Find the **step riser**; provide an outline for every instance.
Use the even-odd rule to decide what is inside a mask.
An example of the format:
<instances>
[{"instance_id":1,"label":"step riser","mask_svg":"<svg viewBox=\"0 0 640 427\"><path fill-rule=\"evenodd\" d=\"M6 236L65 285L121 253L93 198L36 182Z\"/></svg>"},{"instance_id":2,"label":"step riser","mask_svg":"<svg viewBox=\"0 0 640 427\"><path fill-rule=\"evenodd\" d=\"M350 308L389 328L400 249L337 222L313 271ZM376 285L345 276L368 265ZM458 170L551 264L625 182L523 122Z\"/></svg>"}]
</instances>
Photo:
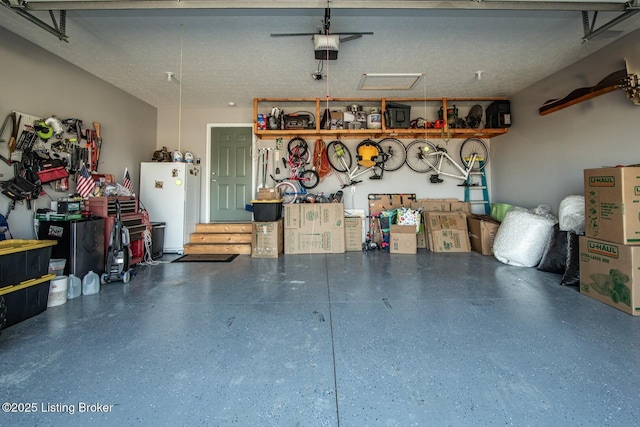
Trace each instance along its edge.
<instances>
[{"instance_id":1,"label":"step riser","mask_svg":"<svg viewBox=\"0 0 640 427\"><path fill-rule=\"evenodd\" d=\"M195 244L222 244L251 243L252 239L252 234L237 234L219 233L198 233L190 235L190 243Z\"/></svg>"}]
</instances>

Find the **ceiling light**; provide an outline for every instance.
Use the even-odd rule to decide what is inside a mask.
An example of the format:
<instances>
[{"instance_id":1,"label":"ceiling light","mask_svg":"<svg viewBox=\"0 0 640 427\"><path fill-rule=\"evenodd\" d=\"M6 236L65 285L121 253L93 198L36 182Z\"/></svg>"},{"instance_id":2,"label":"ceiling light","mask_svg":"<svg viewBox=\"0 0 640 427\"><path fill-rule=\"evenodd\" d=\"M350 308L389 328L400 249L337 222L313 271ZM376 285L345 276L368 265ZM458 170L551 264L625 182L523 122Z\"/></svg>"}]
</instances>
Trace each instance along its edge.
<instances>
[{"instance_id":1,"label":"ceiling light","mask_svg":"<svg viewBox=\"0 0 640 427\"><path fill-rule=\"evenodd\" d=\"M363 90L408 90L413 89L418 82L424 75L423 73L364 73L359 83L358 89Z\"/></svg>"}]
</instances>

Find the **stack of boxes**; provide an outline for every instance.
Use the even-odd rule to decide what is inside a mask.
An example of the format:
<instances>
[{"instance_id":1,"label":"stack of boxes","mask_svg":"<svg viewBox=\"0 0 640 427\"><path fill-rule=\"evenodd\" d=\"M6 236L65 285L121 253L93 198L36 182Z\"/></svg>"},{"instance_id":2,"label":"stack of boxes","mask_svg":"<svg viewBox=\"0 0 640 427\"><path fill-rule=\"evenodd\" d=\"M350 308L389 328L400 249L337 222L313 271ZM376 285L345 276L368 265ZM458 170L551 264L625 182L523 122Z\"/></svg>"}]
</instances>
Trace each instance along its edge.
<instances>
[{"instance_id":1,"label":"stack of boxes","mask_svg":"<svg viewBox=\"0 0 640 427\"><path fill-rule=\"evenodd\" d=\"M640 167L616 167L608 168L588 169L584 171L585 213L585 235L579 238L580 265L580 292L632 315L640 315Z\"/></svg>"},{"instance_id":2,"label":"stack of boxes","mask_svg":"<svg viewBox=\"0 0 640 427\"><path fill-rule=\"evenodd\" d=\"M340 203L302 203L300 204L286 204L284 211L284 250L285 254L308 254L345 253L345 226L344 205Z\"/></svg>"},{"instance_id":3,"label":"stack of boxes","mask_svg":"<svg viewBox=\"0 0 640 427\"><path fill-rule=\"evenodd\" d=\"M258 199L252 201L254 221L252 223L252 235L251 256L255 258L278 258L283 252L284 246L283 237L282 201L280 198L279 191L275 188L260 188L258 191Z\"/></svg>"},{"instance_id":4,"label":"stack of boxes","mask_svg":"<svg viewBox=\"0 0 640 427\"><path fill-rule=\"evenodd\" d=\"M422 209L422 214L424 225L423 230L417 235L417 246L428 249L434 252L469 252L471 249L468 232L467 221L467 217L470 213L470 204L456 199L420 199L410 205L414 209Z\"/></svg>"}]
</instances>

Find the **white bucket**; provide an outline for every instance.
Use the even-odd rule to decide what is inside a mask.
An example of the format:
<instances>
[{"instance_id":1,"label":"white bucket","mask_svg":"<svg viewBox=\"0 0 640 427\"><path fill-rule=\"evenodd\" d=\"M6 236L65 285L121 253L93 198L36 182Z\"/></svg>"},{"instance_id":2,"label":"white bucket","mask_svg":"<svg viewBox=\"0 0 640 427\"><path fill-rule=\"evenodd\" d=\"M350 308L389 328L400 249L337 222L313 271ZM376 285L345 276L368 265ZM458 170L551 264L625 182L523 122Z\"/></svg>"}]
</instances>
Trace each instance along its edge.
<instances>
[{"instance_id":1,"label":"white bucket","mask_svg":"<svg viewBox=\"0 0 640 427\"><path fill-rule=\"evenodd\" d=\"M60 276L57 276L50 281L49 294L48 298L47 307L51 307L61 305L67 303L67 297L68 277L64 275Z\"/></svg>"}]
</instances>

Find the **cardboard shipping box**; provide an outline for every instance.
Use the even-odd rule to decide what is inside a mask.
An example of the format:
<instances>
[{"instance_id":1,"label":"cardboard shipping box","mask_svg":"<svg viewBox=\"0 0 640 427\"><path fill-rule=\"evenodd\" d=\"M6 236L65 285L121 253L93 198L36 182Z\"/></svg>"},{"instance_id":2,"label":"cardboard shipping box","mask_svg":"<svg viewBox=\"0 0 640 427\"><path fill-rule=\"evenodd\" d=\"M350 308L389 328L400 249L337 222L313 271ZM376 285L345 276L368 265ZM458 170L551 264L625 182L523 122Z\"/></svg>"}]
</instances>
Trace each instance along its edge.
<instances>
[{"instance_id":1,"label":"cardboard shipping box","mask_svg":"<svg viewBox=\"0 0 640 427\"><path fill-rule=\"evenodd\" d=\"M344 221L345 239L345 251L363 251L363 219L360 217L345 217Z\"/></svg>"},{"instance_id":2,"label":"cardboard shipping box","mask_svg":"<svg viewBox=\"0 0 640 427\"><path fill-rule=\"evenodd\" d=\"M640 167L605 168L589 169L584 170L585 214L585 236L628 245L640 245Z\"/></svg>"},{"instance_id":3,"label":"cardboard shipping box","mask_svg":"<svg viewBox=\"0 0 640 427\"><path fill-rule=\"evenodd\" d=\"M484 255L493 255L493 245L496 233L501 223L488 215L474 215L467 216L468 229L471 249Z\"/></svg>"},{"instance_id":4,"label":"cardboard shipping box","mask_svg":"<svg viewBox=\"0 0 640 427\"><path fill-rule=\"evenodd\" d=\"M259 188L258 191L257 199L260 200L279 200L280 198L280 194L278 189L276 188Z\"/></svg>"},{"instance_id":5,"label":"cardboard shipping box","mask_svg":"<svg viewBox=\"0 0 640 427\"><path fill-rule=\"evenodd\" d=\"M271 222L252 222L252 234L251 257L258 258L277 258L284 252L283 233L284 229L283 224L283 219Z\"/></svg>"},{"instance_id":6,"label":"cardboard shipping box","mask_svg":"<svg viewBox=\"0 0 640 427\"><path fill-rule=\"evenodd\" d=\"M580 293L609 305L629 314L636 316L640 315L640 246L625 245L580 235L579 242L580 270Z\"/></svg>"},{"instance_id":7,"label":"cardboard shipping box","mask_svg":"<svg viewBox=\"0 0 640 427\"><path fill-rule=\"evenodd\" d=\"M302 203L300 204L286 204L284 214L284 226L285 232L284 236L285 254L339 253L345 253L344 208L343 203Z\"/></svg>"},{"instance_id":8,"label":"cardboard shipping box","mask_svg":"<svg viewBox=\"0 0 640 427\"><path fill-rule=\"evenodd\" d=\"M394 224L390 226L390 253L403 254L417 254L417 246L416 225L400 225Z\"/></svg>"},{"instance_id":9,"label":"cardboard shipping box","mask_svg":"<svg viewBox=\"0 0 640 427\"><path fill-rule=\"evenodd\" d=\"M419 199L411 203L410 207L416 210L421 208L423 212L436 211L442 212L446 212L451 211L451 203L459 201L456 199L449 198L445 199Z\"/></svg>"},{"instance_id":10,"label":"cardboard shipping box","mask_svg":"<svg viewBox=\"0 0 640 427\"><path fill-rule=\"evenodd\" d=\"M426 212L422 214L427 228L427 237L429 249L434 252L470 252L470 244L466 216L465 212L458 211L454 212Z\"/></svg>"}]
</instances>

